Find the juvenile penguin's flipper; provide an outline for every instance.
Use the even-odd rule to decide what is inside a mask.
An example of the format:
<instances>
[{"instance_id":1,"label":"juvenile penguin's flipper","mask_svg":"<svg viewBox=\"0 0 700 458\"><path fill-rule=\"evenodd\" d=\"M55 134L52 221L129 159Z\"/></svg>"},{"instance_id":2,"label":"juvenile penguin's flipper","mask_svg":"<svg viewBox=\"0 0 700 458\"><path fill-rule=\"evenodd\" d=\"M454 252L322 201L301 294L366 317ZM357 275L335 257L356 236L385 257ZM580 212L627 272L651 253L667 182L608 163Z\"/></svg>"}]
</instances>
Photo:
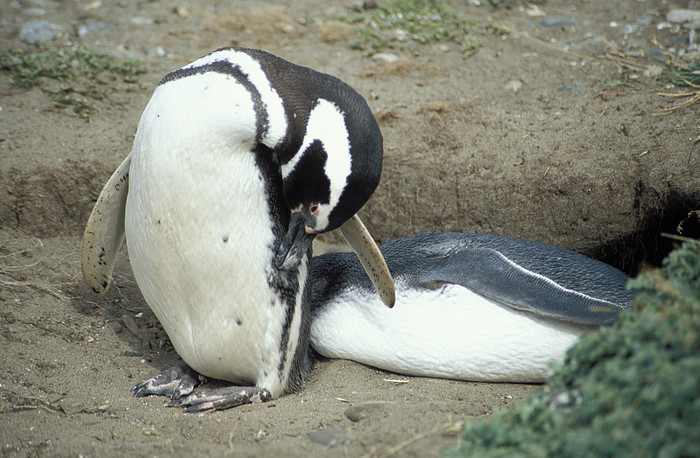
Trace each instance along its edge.
<instances>
[{"instance_id":1,"label":"juvenile penguin's flipper","mask_svg":"<svg viewBox=\"0 0 700 458\"><path fill-rule=\"evenodd\" d=\"M620 311L630 307L635 292L625 289L629 278L618 269L563 248L543 243L500 236L462 233L425 233L393 240L382 245L381 250L393 277L404 291L435 290L445 284L459 285L504 306L567 322L589 326L597 326L613 322ZM352 253L333 253L314 258L312 308L317 311L332 305L340 295L352 288L370 289L372 285Z\"/></svg>"},{"instance_id":2,"label":"juvenile penguin's flipper","mask_svg":"<svg viewBox=\"0 0 700 458\"><path fill-rule=\"evenodd\" d=\"M131 159L129 154L111 177L103 189L94 207L87 223L83 238L82 251L82 270L85 281L95 292L102 294L106 292L111 282L111 276L117 255L124 239L125 228L124 224L126 200L128 192L128 179Z\"/></svg>"},{"instance_id":3,"label":"juvenile penguin's flipper","mask_svg":"<svg viewBox=\"0 0 700 458\"><path fill-rule=\"evenodd\" d=\"M551 264L539 263L536 257L527 262L516 258L500 247L475 247L459 251L442 260L438 261L431 272L432 280L462 285L483 296L507 306L539 315L588 326L597 326L613 322L620 310L629 307L632 294L625 290L625 278L622 273L611 267L577 254L541 244L534 247L555 250L551 254ZM562 275L555 267L560 255L565 258L565 265L573 272ZM589 277L586 289L575 283L578 275ZM511 244L520 242L510 238ZM527 243L521 242L525 249Z\"/></svg>"},{"instance_id":4,"label":"juvenile penguin's flipper","mask_svg":"<svg viewBox=\"0 0 700 458\"><path fill-rule=\"evenodd\" d=\"M381 252L365 226L356 213L340 227L341 233L356 253L364 269L367 273L384 304L391 308L395 302L395 292L393 279L385 260Z\"/></svg>"}]
</instances>

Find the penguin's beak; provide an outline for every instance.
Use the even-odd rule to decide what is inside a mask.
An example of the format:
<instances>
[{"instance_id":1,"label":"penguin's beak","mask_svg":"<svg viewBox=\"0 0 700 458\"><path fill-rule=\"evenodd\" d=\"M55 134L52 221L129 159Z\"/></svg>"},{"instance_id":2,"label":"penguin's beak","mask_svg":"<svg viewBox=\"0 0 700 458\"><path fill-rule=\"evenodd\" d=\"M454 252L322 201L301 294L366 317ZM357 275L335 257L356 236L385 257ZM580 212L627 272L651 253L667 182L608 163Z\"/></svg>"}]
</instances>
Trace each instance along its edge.
<instances>
[{"instance_id":1,"label":"penguin's beak","mask_svg":"<svg viewBox=\"0 0 700 458\"><path fill-rule=\"evenodd\" d=\"M302 211L294 211L292 214L288 232L285 236L275 258L275 264L278 269L285 271L289 271L295 269L300 263L304 256L309 250L313 241L317 234L311 227L309 219L310 215Z\"/></svg>"}]
</instances>

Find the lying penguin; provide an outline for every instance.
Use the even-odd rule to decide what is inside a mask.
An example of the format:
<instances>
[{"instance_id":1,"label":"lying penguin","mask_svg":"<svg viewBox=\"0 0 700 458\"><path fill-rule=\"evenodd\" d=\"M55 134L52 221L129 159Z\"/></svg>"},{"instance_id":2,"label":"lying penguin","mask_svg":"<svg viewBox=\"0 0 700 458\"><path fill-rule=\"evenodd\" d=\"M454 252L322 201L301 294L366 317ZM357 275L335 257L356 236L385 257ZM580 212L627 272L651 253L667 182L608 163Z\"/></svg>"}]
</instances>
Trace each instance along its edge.
<instances>
[{"instance_id":1,"label":"lying penguin","mask_svg":"<svg viewBox=\"0 0 700 458\"><path fill-rule=\"evenodd\" d=\"M323 355L351 359L402 373L479 380L540 381L550 361L559 358L580 333L614 319L616 312L630 304L624 275L612 268L559 248L512 239L458 234L434 234L396 240L384 246L388 266L356 214L376 189L382 169L382 136L371 111L360 95L336 78L291 63L256 49L230 48L218 50L164 77L141 117L132 150L102 191L88 222L83 242L83 273L88 284L100 294L108 289L116 255L125 236L132 270L143 296L162 324L184 362L133 387L136 396L164 395L191 411L218 409L269 399L300 389L314 365L309 342ZM357 254L326 255L311 262L311 242L316 235L339 228ZM228 381L237 385L192 393L202 376ZM397 296L389 269L397 277L398 305L390 310Z\"/></svg>"},{"instance_id":2,"label":"lying penguin","mask_svg":"<svg viewBox=\"0 0 700 458\"><path fill-rule=\"evenodd\" d=\"M547 244L499 236L456 233L429 233L393 240L380 247L393 277L396 289L396 306L392 309L384 308L352 253L327 254L313 259L311 346L325 357L350 359L376 367L404 374L476 381L507 382L543 382L553 361L561 361L567 349L583 334L615 320L619 311L630 307L633 293L626 289L628 277L617 269L566 249Z\"/></svg>"}]
</instances>

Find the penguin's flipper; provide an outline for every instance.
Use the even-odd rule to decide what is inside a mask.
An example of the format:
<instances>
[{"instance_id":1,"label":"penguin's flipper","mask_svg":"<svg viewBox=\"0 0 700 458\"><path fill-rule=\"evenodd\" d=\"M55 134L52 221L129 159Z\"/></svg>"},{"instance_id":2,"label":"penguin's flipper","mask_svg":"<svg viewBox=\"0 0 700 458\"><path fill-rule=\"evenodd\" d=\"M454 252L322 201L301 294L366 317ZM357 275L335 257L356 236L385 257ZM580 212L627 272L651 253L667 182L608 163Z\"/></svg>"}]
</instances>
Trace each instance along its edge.
<instances>
[{"instance_id":1,"label":"penguin's flipper","mask_svg":"<svg viewBox=\"0 0 700 458\"><path fill-rule=\"evenodd\" d=\"M128 155L111 177L103 189L94 207L87 223L83 238L82 251L82 270L85 281L95 292L102 294L106 292L112 280L111 276L117 255L124 239L125 229L124 223L126 200L128 192L128 181L131 157Z\"/></svg>"},{"instance_id":2,"label":"penguin's flipper","mask_svg":"<svg viewBox=\"0 0 700 458\"><path fill-rule=\"evenodd\" d=\"M366 227L356 213L339 228L343 236L353 249L357 255L364 269L368 275L384 304L391 308L395 302L395 292L394 283L390 271L382 254Z\"/></svg>"},{"instance_id":3,"label":"penguin's flipper","mask_svg":"<svg viewBox=\"0 0 700 458\"><path fill-rule=\"evenodd\" d=\"M457 251L444 258L435 260L429 276L420 280L426 286L439 282L458 284L494 301L513 308L564 321L591 326L597 326L613 322L620 310L629 307L632 294L625 290L625 276L614 268L572 252L568 255L565 263L572 271L563 273L544 263L526 261L497 248L481 247L472 247ZM581 287L578 276L588 277L592 286Z\"/></svg>"}]
</instances>

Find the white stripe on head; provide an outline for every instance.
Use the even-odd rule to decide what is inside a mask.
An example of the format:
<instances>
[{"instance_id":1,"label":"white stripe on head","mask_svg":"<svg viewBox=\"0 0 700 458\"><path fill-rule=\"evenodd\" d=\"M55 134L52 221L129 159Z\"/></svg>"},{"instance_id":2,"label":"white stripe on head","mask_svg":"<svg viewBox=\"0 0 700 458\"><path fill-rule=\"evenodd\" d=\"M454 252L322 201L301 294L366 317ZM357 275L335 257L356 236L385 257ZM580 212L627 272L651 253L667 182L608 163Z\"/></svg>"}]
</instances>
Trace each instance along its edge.
<instances>
[{"instance_id":1,"label":"white stripe on head","mask_svg":"<svg viewBox=\"0 0 700 458\"><path fill-rule=\"evenodd\" d=\"M296 167L306 149L315 141L320 141L328 157L324 167L324 171L331 184L330 200L328 204L323 205L327 211L319 213L317 227L322 229L327 227L330 212L337 204L351 174L352 161L349 136L343 112L332 102L324 99L319 99L316 105L310 112L305 136L301 147L291 160L281 167L283 179L286 179Z\"/></svg>"},{"instance_id":2,"label":"white stripe on head","mask_svg":"<svg viewBox=\"0 0 700 458\"><path fill-rule=\"evenodd\" d=\"M268 118L268 128L262 139L262 143L271 148L276 147L286 135L288 127L283 101L277 92L271 85L259 62L245 52L228 49L211 53L187 65L182 69L201 67L215 62L224 61L233 65L239 69L258 90Z\"/></svg>"}]
</instances>

